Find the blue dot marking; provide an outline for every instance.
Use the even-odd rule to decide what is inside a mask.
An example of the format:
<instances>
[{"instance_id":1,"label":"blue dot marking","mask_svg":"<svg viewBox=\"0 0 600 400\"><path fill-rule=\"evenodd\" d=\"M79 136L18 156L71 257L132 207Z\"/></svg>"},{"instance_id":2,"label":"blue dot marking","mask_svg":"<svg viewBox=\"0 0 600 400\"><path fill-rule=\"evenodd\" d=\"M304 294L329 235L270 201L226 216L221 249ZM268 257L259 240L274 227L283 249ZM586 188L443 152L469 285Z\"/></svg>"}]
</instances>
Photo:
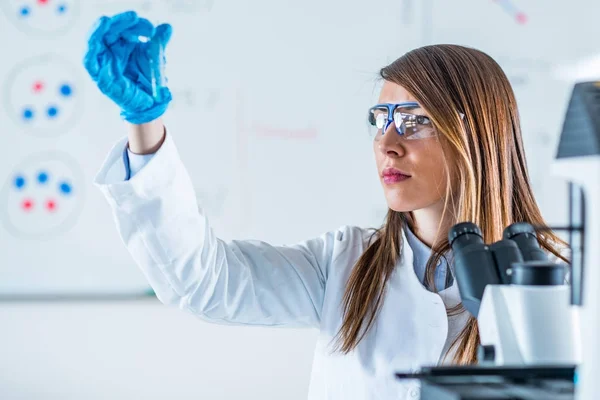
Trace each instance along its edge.
<instances>
[{"instance_id":1,"label":"blue dot marking","mask_svg":"<svg viewBox=\"0 0 600 400\"><path fill-rule=\"evenodd\" d=\"M48 182L49 177L47 173L42 171L38 173L37 179L40 184L44 184Z\"/></svg>"},{"instance_id":2,"label":"blue dot marking","mask_svg":"<svg viewBox=\"0 0 600 400\"><path fill-rule=\"evenodd\" d=\"M67 9L67 6L64 4L62 4L57 7L57 10L60 15L61 14L65 13Z\"/></svg>"},{"instance_id":3,"label":"blue dot marking","mask_svg":"<svg viewBox=\"0 0 600 400\"><path fill-rule=\"evenodd\" d=\"M58 112L58 108L54 106L49 106L47 110L47 113L48 117L52 118L57 116Z\"/></svg>"},{"instance_id":4,"label":"blue dot marking","mask_svg":"<svg viewBox=\"0 0 600 400\"><path fill-rule=\"evenodd\" d=\"M22 176L19 175L15 177L14 182L16 189L21 189L25 186L26 182L25 178Z\"/></svg>"},{"instance_id":5,"label":"blue dot marking","mask_svg":"<svg viewBox=\"0 0 600 400\"><path fill-rule=\"evenodd\" d=\"M70 85L68 84L63 84L62 86L61 84L60 91L61 95L68 97L72 95L72 89Z\"/></svg>"},{"instance_id":6,"label":"blue dot marking","mask_svg":"<svg viewBox=\"0 0 600 400\"><path fill-rule=\"evenodd\" d=\"M22 17L27 17L30 13L30 8L28 6L24 6L20 8L19 13Z\"/></svg>"},{"instance_id":7,"label":"blue dot marking","mask_svg":"<svg viewBox=\"0 0 600 400\"><path fill-rule=\"evenodd\" d=\"M34 111L29 107L25 107L22 114L24 120L29 120L33 119L34 115Z\"/></svg>"},{"instance_id":8,"label":"blue dot marking","mask_svg":"<svg viewBox=\"0 0 600 400\"><path fill-rule=\"evenodd\" d=\"M71 194L72 190L72 188L70 184L66 182L62 182L59 186L59 189L62 194L67 195Z\"/></svg>"}]
</instances>

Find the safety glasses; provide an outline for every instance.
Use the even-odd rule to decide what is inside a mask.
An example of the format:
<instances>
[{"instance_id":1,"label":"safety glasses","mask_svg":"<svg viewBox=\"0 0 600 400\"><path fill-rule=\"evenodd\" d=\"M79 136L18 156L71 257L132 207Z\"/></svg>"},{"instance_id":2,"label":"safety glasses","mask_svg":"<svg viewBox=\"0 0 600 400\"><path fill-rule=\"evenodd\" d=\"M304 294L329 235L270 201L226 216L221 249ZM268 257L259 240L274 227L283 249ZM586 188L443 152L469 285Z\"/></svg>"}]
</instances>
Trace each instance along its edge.
<instances>
[{"instance_id":1,"label":"safety glasses","mask_svg":"<svg viewBox=\"0 0 600 400\"><path fill-rule=\"evenodd\" d=\"M387 130L390 124L394 124L397 133L406 139L412 140L426 138L436 136L437 134L432 122L427 116L416 114L415 110L421 108L417 102L406 102L393 104L389 103L378 104L370 108L368 114L368 120L370 127L369 131L371 137L378 141Z\"/></svg>"}]
</instances>

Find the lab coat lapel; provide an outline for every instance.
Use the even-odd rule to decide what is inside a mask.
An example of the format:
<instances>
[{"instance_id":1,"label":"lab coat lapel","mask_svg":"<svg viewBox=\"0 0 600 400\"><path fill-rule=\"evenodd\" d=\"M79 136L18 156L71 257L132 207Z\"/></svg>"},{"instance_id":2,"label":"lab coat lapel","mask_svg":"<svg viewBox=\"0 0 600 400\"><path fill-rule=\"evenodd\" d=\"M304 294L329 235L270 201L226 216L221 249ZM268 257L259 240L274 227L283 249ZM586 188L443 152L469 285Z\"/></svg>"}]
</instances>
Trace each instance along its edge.
<instances>
[{"instance_id":1,"label":"lab coat lapel","mask_svg":"<svg viewBox=\"0 0 600 400\"><path fill-rule=\"evenodd\" d=\"M356 348L346 355L333 351L334 337L340 328L343 317L341 301L351 268L365 248L357 247L340 255L336 262L340 265L347 265L347 269L332 269L329 279L319 341L317 345L317 353L313 367L311 390L311 398L317 399L332 398L365 399L412 399L419 393L415 384L397 380L394 374L398 372L414 372L425 366L437 365L441 357L448 334L448 320L444 303L441 296L424 288L414 271L412 250L403 236L403 249L394 271L386 286L383 304L373 325Z\"/></svg>"},{"instance_id":2,"label":"lab coat lapel","mask_svg":"<svg viewBox=\"0 0 600 400\"><path fill-rule=\"evenodd\" d=\"M421 283L415 273L413 263L413 253L403 233L403 246L401 256L386 288L386 295L380 316L375 324L373 334L368 336L368 340L379 343L371 343L367 346L359 346L363 363L370 359L371 367L380 371L386 370L392 374L399 371L414 371L425 365L434 365L438 363L446 341L448 330L448 323L445 305L440 295L428 291Z\"/></svg>"}]
</instances>

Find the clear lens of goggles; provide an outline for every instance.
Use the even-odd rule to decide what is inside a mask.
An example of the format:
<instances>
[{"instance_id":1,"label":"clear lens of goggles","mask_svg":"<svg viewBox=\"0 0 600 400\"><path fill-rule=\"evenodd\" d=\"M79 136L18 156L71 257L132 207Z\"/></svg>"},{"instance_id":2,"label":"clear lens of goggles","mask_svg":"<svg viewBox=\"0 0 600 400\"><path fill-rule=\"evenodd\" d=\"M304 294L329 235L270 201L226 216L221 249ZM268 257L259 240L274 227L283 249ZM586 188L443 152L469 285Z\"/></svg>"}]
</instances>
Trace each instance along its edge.
<instances>
[{"instance_id":1,"label":"clear lens of goggles","mask_svg":"<svg viewBox=\"0 0 600 400\"><path fill-rule=\"evenodd\" d=\"M414 114L414 107L399 107L394 110L393 120L393 124L398 134L407 139L417 139L435 136L436 132L430 119L426 116ZM380 138L384 132L384 130L388 124L388 109L385 107L374 107L369 110L368 120L370 125L369 130L370 136L376 140Z\"/></svg>"}]
</instances>

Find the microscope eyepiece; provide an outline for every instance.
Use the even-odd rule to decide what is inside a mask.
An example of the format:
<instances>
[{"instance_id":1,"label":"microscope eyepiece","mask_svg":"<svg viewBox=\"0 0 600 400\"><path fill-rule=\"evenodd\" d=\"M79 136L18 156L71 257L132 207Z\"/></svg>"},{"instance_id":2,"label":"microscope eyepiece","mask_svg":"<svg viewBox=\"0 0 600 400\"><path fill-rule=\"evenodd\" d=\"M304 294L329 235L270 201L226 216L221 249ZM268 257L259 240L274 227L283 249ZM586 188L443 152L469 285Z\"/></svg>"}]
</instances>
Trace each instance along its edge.
<instances>
[{"instance_id":1,"label":"microscope eyepiece","mask_svg":"<svg viewBox=\"0 0 600 400\"><path fill-rule=\"evenodd\" d=\"M524 261L547 261L548 259L547 255L540 247L535 229L531 224L524 222L518 222L510 225L504 230L503 235L504 239L512 240L517 244L522 255Z\"/></svg>"},{"instance_id":2,"label":"microscope eyepiece","mask_svg":"<svg viewBox=\"0 0 600 400\"><path fill-rule=\"evenodd\" d=\"M489 245L485 243L481 229L475 224L471 222L462 222L451 227L448 233L448 240L453 253L454 263L454 271L464 307L476 318L486 285L509 284L556 284L562 281L560 268L552 266L548 263L547 255L538 242L536 229L530 224L525 222L512 223L503 232L503 239Z\"/></svg>"},{"instance_id":3,"label":"microscope eyepiece","mask_svg":"<svg viewBox=\"0 0 600 400\"><path fill-rule=\"evenodd\" d=\"M471 222L462 222L451 227L448 234L448 238L450 246L454 247L456 241L458 241L456 244L462 247L472 243L483 243L483 236L481 231L479 227L475 224Z\"/></svg>"},{"instance_id":4,"label":"microscope eyepiece","mask_svg":"<svg viewBox=\"0 0 600 400\"><path fill-rule=\"evenodd\" d=\"M503 239L511 239L516 236L522 234L530 234L536 237L536 232L532 225L528 223L524 222L518 222L512 224L505 228L503 235Z\"/></svg>"},{"instance_id":5,"label":"microscope eyepiece","mask_svg":"<svg viewBox=\"0 0 600 400\"><path fill-rule=\"evenodd\" d=\"M483 296L484 289L487 284L496 284L500 282L499 274L494 264L494 258L488 247L484 242L482 233L480 229L476 224L469 222L465 222L454 225L449 231L448 238L453 252L455 273L462 301L464 306L473 316L477 317L481 300Z\"/></svg>"}]
</instances>

